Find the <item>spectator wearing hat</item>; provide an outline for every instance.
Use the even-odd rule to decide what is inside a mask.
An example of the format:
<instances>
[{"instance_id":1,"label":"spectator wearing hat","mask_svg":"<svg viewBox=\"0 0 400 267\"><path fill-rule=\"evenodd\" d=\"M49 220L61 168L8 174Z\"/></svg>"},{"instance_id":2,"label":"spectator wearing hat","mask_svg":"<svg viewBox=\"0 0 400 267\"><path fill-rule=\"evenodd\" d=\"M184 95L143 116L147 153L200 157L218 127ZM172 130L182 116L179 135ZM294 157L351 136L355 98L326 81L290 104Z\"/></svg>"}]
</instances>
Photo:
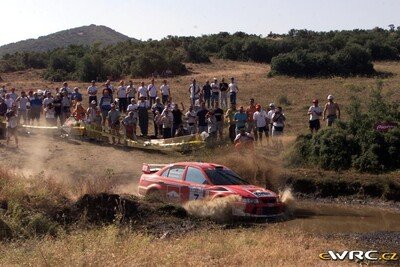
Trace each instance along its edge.
<instances>
[{"instance_id":1,"label":"spectator wearing hat","mask_svg":"<svg viewBox=\"0 0 400 267\"><path fill-rule=\"evenodd\" d=\"M237 96L237 92L238 94L239 89L233 77L231 79L231 83L227 86L229 87L230 99L230 104L236 104Z\"/></svg>"},{"instance_id":2,"label":"spectator wearing hat","mask_svg":"<svg viewBox=\"0 0 400 267\"><path fill-rule=\"evenodd\" d=\"M262 139L264 133L266 138L268 143L269 131L267 127L267 123L268 119L267 120L267 115L266 111L261 108L261 105L257 104L256 107L256 112L254 112L253 117L253 121L254 119L257 128L258 136L258 140L260 145L262 146Z\"/></svg>"},{"instance_id":3,"label":"spectator wearing hat","mask_svg":"<svg viewBox=\"0 0 400 267\"><path fill-rule=\"evenodd\" d=\"M320 128L320 116L321 116L323 111L321 107L319 107L318 103L318 99L313 99L312 103L313 103L308 110L309 120L309 127L312 135L315 131L315 134Z\"/></svg>"},{"instance_id":4,"label":"spectator wearing hat","mask_svg":"<svg viewBox=\"0 0 400 267\"><path fill-rule=\"evenodd\" d=\"M220 84L219 84L221 95L221 102L220 100L221 106L224 109L228 108L227 107L228 91L229 87L227 83L226 83L224 78L223 77Z\"/></svg>"},{"instance_id":5,"label":"spectator wearing hat","mask_svg":"<svg viewBox=\"0 0 400 267\"><path fill-rule=\"evenodd\" d=\"M327 99L328 101L325 105L323 112L323 118L324 122L326 118L327 122L327 126L332 126L332 124L337 120L335 119L340 119L341 112L340 111L339 105L335 102L334 103L334 98L332 95L328 95Z\"/></svg>"},{"instance_id":6,"label":"spectator wearing hat","mask_svg":"<svg viewBox=\"0 0 400 267\"><path fill-rule=\"evenodd\" d=\"M79 91L79 87L74 87L74 91L71 96L71 100L74 101L76 102L74 103L81 102L82 102L82 95Z\"/></svg>"},{"instance_id":7,"label":"spectator wearing hat","mask_svg":"<svg viewBox=\"0 0 400 267\"><path fill-rule=\"evenodd\" d=\"M119 107L119 111L122 112L126 112L126 109L128 104L127 95L127 91L126 87L124 83L125 82L121 80L117 89L117 94Z\"/></svg>"},{"instance_id":8,"label":"spectator wearing hat","mask_svg":"<svg viewBox=\"0 0 400 267\"><path fill-rule=\"evenodd\" d=\"M162 85L161 85L160 89L162 100L162 104L165 105L168 101L168 100L171 96L170 88L168 84L167 85L167 80L164 80Z\"/></svg>"},{"instance_id":9,"label":"spectator wearing hat","mask_svg":"<svg viewBox=\"0 0 400 267\"><path fill-rule=\"evenodd\" d=\"M89 96L89 104L93 103L91 102L94 101L95 101L97 105L98 101L97 103L97 98L98 88L97 88L95 80L93 80L92 79L91 84L87 89L87 92Z\"/></svg>"},{"instance_id":10,"label":"spectator wearing hat","mask_svg":"<svg viewBox=\"0 0 400 267\"><path fill-rule=\"evenodd\" d=\"M205 84L202 88L201 95L202 93L203 99L207 105L207 108L210 108L211 100L211 86L209 82L209 80L207 80Z\"/></svg>"},{"instance_id":11,"label":"spectator wearing hat","mask_svg":"<svg viewBox=\"0 0 400 267\"><path fill-rule=\"evenodd\" d=\"M272 125L273 123L272 136L274 137L283 135L283 131L285 126L285 122L286 118L282 110L282 107L277 107L272 117Z\"/></svg>"},{"instance_id":12,"label":"spectator wearing hat","mask_svg":"<svg viewBox=\"0 0 400 267\"><path fill-rule=\"evenodd\" d=\"M211 86L211 94L212 92L211 99L211 105L214 106L215 101L218 101L219 103L220 92L220 88L219 84L216 77L215 79L214 77L213 81L210 86Z\"/></svg>"}]
</instances>

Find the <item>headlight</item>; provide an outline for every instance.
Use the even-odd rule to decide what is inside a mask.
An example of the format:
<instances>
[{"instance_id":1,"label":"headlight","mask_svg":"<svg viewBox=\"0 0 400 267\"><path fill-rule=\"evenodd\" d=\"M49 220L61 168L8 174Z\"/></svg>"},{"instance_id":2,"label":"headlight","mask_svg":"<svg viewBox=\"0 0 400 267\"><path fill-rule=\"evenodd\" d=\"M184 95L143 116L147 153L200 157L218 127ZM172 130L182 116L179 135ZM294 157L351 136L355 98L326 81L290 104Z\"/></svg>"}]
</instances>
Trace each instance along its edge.
<instances>
[{"instance_id":1,"label":"headlight","mask_svg":"<svg viewBox=\"0 0 400 267\"><path fill-rule=\"evenodd\" d=\"M244 197L242 198L242 202L243 202L247 204L258 204L259 202L257 198L249 198Z\"/></svg>"}]
</instances>

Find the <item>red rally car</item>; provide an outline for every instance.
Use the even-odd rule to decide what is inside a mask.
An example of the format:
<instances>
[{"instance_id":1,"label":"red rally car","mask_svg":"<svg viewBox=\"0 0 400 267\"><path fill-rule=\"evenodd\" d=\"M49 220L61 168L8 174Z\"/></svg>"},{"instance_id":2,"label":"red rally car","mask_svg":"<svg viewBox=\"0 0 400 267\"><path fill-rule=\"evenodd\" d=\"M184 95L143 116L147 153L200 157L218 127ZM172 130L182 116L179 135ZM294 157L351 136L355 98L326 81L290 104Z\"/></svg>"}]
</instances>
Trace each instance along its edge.
<instances>
[{"instance_id":1,"label":"red rally car","mask_svg":"<svg viewBox=\"0 0 400 267\"><path fill-rule=\"evenodd\" d=\"M233 171L226 167L221 165L211 163L191 162L181 162L170 164L143 164L142 173L138 188L138 192L140 196L145 196L153 194L158 194L170 201L183 203L187 201L206 198L211 199L233 195L240 195L241 201L235 202L232 209L233 215L243 217L272 217L282 215L285 208L284 203L281 202L277 194L269 190L248 183Z\"/></svg>"}]
</instances>

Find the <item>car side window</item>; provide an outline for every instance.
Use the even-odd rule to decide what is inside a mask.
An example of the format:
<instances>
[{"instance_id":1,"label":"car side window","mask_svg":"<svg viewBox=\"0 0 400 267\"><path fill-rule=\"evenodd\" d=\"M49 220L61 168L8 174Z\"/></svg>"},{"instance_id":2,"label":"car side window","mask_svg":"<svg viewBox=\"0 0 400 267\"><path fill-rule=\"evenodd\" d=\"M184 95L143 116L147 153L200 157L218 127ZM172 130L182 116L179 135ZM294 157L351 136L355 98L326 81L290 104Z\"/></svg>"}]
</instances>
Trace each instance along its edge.
<instances>
[{"instance_id":1,"label":"car side window","mask_svg":"<svg viewBox=\"0 0 400 267\"><path fill-rule=\"evenodd\" d=\"M186 181L188 182L192 182L200 184L207 184L207 180L204 175L199 169L191 167L189 167L186 174Z\"/></svg>"},{"instance_id":2,"label":"car side window","mask_svg":"<svg viewBox=\"0 0 400 267\"><path fill-rule=\"evenodd\" d=\"M180 180L184 172L185 168L183 167L172 167L168 169L162 174L162 176L174 179Z\"/></svg>"}]
</instances>

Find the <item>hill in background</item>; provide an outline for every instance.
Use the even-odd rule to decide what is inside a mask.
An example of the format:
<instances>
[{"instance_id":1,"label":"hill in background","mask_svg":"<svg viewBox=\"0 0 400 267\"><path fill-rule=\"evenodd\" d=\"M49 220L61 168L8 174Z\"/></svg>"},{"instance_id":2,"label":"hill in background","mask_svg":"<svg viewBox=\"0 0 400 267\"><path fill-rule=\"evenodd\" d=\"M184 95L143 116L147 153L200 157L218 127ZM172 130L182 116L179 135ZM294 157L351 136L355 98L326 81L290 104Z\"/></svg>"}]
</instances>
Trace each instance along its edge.
<instances>
[{"instance_id":1,"label":"hill in background","mask_svg":"<svg viewBox=\"0 0 400 267\"><path fill-rule=\"evenodd\" d=\"M34 52L43 52L55 49L61 47L66 47L70 45L91 45L97 42L101 43L104 46L118 43L124 41L130 40L137 41L135 38L131 38L105 26L99 26L92 24L93 25L79 27L61 31L34 39L29 39L1 46L0 47L0 57L7 53L12 54L16 52L21 52L25 51Z\"/></svg>"}]
</instances>

